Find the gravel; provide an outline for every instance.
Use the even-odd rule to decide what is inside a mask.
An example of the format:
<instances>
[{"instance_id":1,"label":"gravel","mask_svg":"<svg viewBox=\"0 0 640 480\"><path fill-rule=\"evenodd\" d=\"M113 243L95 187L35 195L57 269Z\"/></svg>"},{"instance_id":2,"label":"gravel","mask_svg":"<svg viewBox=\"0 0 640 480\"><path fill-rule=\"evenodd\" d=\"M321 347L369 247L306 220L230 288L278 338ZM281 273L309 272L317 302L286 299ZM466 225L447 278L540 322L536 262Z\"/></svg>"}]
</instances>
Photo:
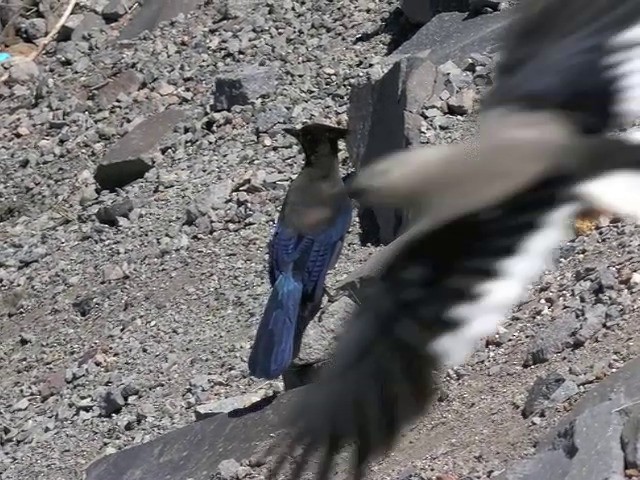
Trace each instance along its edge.
<instances>
[{"instance_id":1,"label":"gravel","mask_svg":"<svg viewBox=\"0 0 640 480\"><path fill-rule=\"evenodd\" d=\"M316 4L285 2L229 2L224 19L212 25L211 18L220 18L219 5L211 4L130 41L115 41L120 22L78 34L78 26L100 22L85 10L71 20L61 39L34 62L16 63L9 81L0 86L0 153L3 182L0 186L0 316L0 479L69 480L80 478L83 468L97 457L149 439L194 421L199 412L225 411L224 399L266 396L283 389L279 381L264 384L249 377L246 366L248 350L268 293L265 247L288 182L302 166L301 152L295 141L279 131L284 126L318 120L345 125L350 86L370 63L385 53L390 34L369 35L396 6L391 0ZM185 115L163 129L156 120L141 139L150 141L144 152L119 144L148 118L172 107ZM339 263L328 279L330 287L373 251L359 245L355 223ZM109 23L123 12L119 2L107 2ZM241 85L241 94L228 96L229 83ZM193 380L204 378L206 389L191 387ZM127 178L115 178L108 168L112 165ZM220 85L226 85L225 102L220 103ZM31 33L41 24L30 21Z\"/></svg>"},{"instance_id":2,"label":"gravel","mask_svg":"<svg viewBox=\"0 0 640 480\"><path fill-rule=\"evenodd\" d=\"M250 379L246 366L249 348L268 293L266 245L288 182L303 164L297 143L279 130L284 126L318 120L345 126L350 88L397 43L393 30L379 28L397 9L396 1L284 2L208 2L199 10L179 17L134 40L115 41L129 2L105 1L99 10L109 23L77 34L77 26L103 22L85 10L66 40L53 46L35 62L12 65L9 81L0 86L0 154L3 180L0 193L0 480L79 480L86 465L97 457L143 442L190 423L281 391L282 383ZM397 453L374 468L376 478L449 478L449 470L461 478L484 479L531 450L535 436L548 427L583 393L639 351L633 340L640 332L634 301L640 287L640 227L617 222L571 242L559 252L558 264L543 277L503 330L462 367L446 373L442 402L406 436ZM471 94L464 89L448 102L455 115L445 115L433 108L425 111L429 143L451 142L474 131ZM357 222L353 224L337 266L328 276L330 289L376 250L359 244ZM477 53L473 75L450 64L455 89L489 85L488 57ZM532 394L527 420L521 415L531 388L540 376L560 388ZM246 476L245 467L230 458L217 473L224 478ZM43 25L31 21L29 36Z\"/></svg>"}]
</instances>

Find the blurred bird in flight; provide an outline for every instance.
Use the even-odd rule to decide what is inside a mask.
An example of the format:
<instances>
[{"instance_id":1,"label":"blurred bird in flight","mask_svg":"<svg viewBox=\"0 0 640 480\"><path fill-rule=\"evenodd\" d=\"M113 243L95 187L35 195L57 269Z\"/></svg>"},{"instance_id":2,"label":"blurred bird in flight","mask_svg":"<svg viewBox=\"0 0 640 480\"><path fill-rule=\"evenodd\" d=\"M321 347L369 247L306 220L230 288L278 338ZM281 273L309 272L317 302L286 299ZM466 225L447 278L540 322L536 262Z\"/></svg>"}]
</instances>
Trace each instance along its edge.
<instances>
[{"instance_id":1,"label":"blurred bird in flight","mask_svg":"<svg viewBox=\"0 0 640 480\"><path fill-rule=\"evenodd\" d=\"M553 250L572 237L572 223L584 208L595 208L640 218L640 145L610 132L640 118L640 0L521 0L506 31L494 86L484 99L478 137L462 144L424 147L397 152L379 160L357 174L350 188L354 198L420 212L408 231L398 239L377 280L347 325L327 366L293 406L287 425L291 435L273 462L269 477L275 479L294 450L298 451L288 477L297 479L317 455L317 479L328 479L336 456L345 446L352 445L352 478L359 480L374 457L389 452L402 429L428 409L436 391L435 371L462 363L484 337L493 333L549 263Z\"/></svg>"}]
</instances>

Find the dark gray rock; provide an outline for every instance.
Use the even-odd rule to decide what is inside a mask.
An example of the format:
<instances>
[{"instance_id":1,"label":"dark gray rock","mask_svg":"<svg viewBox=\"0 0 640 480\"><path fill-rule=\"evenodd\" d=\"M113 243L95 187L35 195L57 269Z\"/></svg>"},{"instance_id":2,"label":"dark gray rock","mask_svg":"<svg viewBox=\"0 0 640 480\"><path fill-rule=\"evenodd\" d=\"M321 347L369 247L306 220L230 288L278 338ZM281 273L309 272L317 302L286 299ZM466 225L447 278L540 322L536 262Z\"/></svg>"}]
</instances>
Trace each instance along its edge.
<instances>
[{"instance_id":1,"label":"dark gray rock","mask_svg":"<svg viewBox=\"0 0 640 480\"><path fill-rule=\"evenodd\" d=\"M118 20L126 14L131 9L135 2L132 0L111 0L103 7L101 14L105 21L110 22L114 22Z\"/></svg>"},{"instance_id":2,"label":"dark gray rock","mask_svg":"<svg viewBox=\"0 0 640 480\"><path fill-rule=\"evenodd\" d=\"M441 64L450 60L462 65L472 53L479 52L489 53L496 50L504 28L510 17L505 11L495 15L483 15L464 21L465 13L443 13L435 17L425 25L410 39L394 52L393 56L398 56L414 54L421 52L431 51L430 60L435 64Z\"/></svg>"},{"instance_id":3,"label":"dark gray rock","mask_svg":"<svg viewBox=\"0 0 640 480\"><path fill-rule=\"evenodd\" d=\"M570 311L565 313L537 335L532 342L523 363L525 367L531 366L547 362L552 356L563 351L573 345L573 335L580 327L580 322L577 317L575 312Z\"/></svg>"},{"instance_id":4,"label":"dark gray rock","mask_svg":"<svg viewBox=\"0 0 640 480\"><path fill-rule=\"evenodd\" d=\"M272 67L251 66L247 66L216 77L213 107L214 111L228 110L237 105L246 105L254 101L263 96L271 94L277 88L276 77L276 72Z\"/></svg>"},{"instance_id":5,"label":"dark gray rock","mask_svg":"<svg viewBox=\"0 0 640 480\"><path fill-rule=\"evenodd\" d=\"M238 470L241 466L236 460L232 459L222 460L218 466L216 473L223 479L231 479L235 477Z\"/></svg>"},{"instance_id":6,"label":"dark gray rock","mask_svg":"<svg viewBox=\"0 0 640 480\"><path fill-rule=\"evenodd\" d=\"M19 59L21 60L14 61L9 68L9 76L7 81L9 85L18 84L26 84L33 81L39 77L40 73L38 65L33 61L25 59Z\"/></svg>"},{"instance_id":7,"label":"dark gray rock","mask_svg":"<svg viewBox=\"0 0 640 480\"><path fill-rule=\"evenodd\" d=\"M95 304L94 298L91 296L86 296L78 299L72 303L72 306L77 313L82 317L85 317L89 315Z\"/></svg>"},{"instance_id":8,"label":"dark gray rock","mask_svg":"<svg viewBox=\"0 0 640 480\"><path fill-rule=\"evenodd\" d=\"M73 40L75 41L82 40L85 34L91 31L105 27L105 23L101 16L92 12L88 12L81 14L72 14L64 25L60 30L57 37L57 41L64 41Z\"/></svg>"},{"instance_id":9,"label":"dark gray rock","mask_svg":"<svg viewBox=\"0 0 640 480\"><path fill-rule=\"evenodd\" d=\"M585 310L585 320L582 326L576 334L574 341L574 346L582 346L590 339L594 337L604 326L606 321L607 306L601 304L597 304Z\"/></svg>"},{"instance_id":10,"label":"dark gray rock","mask_svg":"<svg viewBox=\"0 0 640 480\"><path fill-rule=\"evenodd\" d=\"M530 390L522 412L523 417L527 418L536 413L548 407L562 403L579 392L578 387L573 381L567 379L561 374L555 372L546 376L537 378Z\"/></svg>"},{"instance_id":11,"label":"dark gray rock","mask_svg":"<svg viewBox=\"0 0 640 480\"><path fill-rule=\"evenodd\" d=\"M310 321L302 341L300 352L295 362L297 364L315 364L326 360L333 349L337 335L341 332L344 321L348 319L351 315L356 306L354 302L346 296L342 296L335 301L326 305L319 314L317 320Z\"/></svg>"},{"instance_id":12,"label":"dark gray rock","mask_svg":"<svg viewBox=\"0 0 640 480\"><path fill-rule=\"evenodd\" d=\"M219 16L216 20L241 18L245 18L251 15L262 3L258 0L217 0L217 11Z\"/></svg>"},{"instance_id":13,"label":"dark gray rock","mask_svg":"<svg viewBox=\"0 0 640 480\"><path fill-rule=\"evenodd\" d=\"M186 14L201 6L205 0L183 0L179 2L172 0L156 0L152 1L145 1L141 6L128 24L121 30L119 38L125 40L132 39L136 37L144 31L152 31L161 23L175 18L181 14Z\"/></svg>"},{"instance_id":14,"label":"dark gray rock","mask_svg":"<svg viewBox=\"0 0 640 480\"><path fill-rule=\"evenodd\" d=\"M632 468L637 459L637 437L639 412L637 406L637 400L640 396L640 359L635 359L613 374L587 393L575 406L572 412L560 421L559 425L541 439L538 443L535 455L526 460L517 462L495 477L499 480L547 480L608 479L623 480L625 476L625 468Z\"/></svg>"},{"instance_id":15,"label":"dark gray rock","mask_svg":"<svg viewBox=\"0 0 640 480\"><path fill-rule=\"evenodd\" d=\"M132 200L128 198L123 200L115 202L107 206L101 207L96 213L96 217L100 223L114 226L117 225L119 217L124 218L128 218L130 213L134 207Z\"/></svg>"},{"instance_id":16,"label":"dark gray rock","mask_svg":"<svg viewBox=\"0 0 640 480\"><path fill-rule=\"evenodd\" d=\"M185 118L187 112L177 109L169 109L147 118L117 142L106 154L98 166L94 178L101 189L113 189L122 187L144 176L153 166L140 157L149 152L156 147L163 137L173 129L175 125Z\"/></svg>"},{"instance_id":17,"label":"dark gray rock","mask_svg":"<svg viewBox=\"0 0 640 480\"><path fill-rule=\"evenodd\" d=\"M412 23L419 24L424 24L428 22L439 13L444 12L470 12L476 15L482 13L484 8L495 11L500 8L501 2L497 1L477 0L401 0L400 4L403 12Z\"/></svg>"},{"instance_id":18,"label":"dark gray rock","mask_svg":"<svg viewBox=\"0 0 640 480\"><path fill-rule=\"evenodd\" d=\"M86 471L86 480L113 480L126 478L128 480L155 480L169 478L173 480L210 480L212 473L217 472L220 462L232 458L242 460L263 452L263 448L273 441L272 435L281 430L281 420L285 418L293 402L297 401L304 388L284 393L262 408L232 415L218 415L212 418L207 418L161 436L153 440L101 458L89 465Z\"/></svg>"},{"instance_id":19,"label":"dark gray rock","mask_svg":"<svg viewBox=\"0 0 640 480\"><path fill-rule=\"evenodd\" d=\"M621 443L625 459L625 467L629 469L633 468L637 470L640 466L640 404L634 404L625 407L619 412L623 419L623 428L621 434Z\"/></svg>"},{"instance_id":20,"label":"dark gray rock","mask_svg":"<svg viewBox=\"0 0 640 480\"><path fill-rule=\"evenodd\" d=\"M395 62L385 72L386 66L382 65L382 71L373 72L374 78L352 88L348 113L350 134L347 139L350 160L356 169L360 169L382 156L411 145L420 143L419 134L422 120L420 114L423 106L431 97L438 94L438 73L435 65L429 60L428 53L408 56ZM403 212L391 208L373 205L360 205L359 214L363 243L388 244L397 236L405 220Z\"/></svg>"},{"instance_id":21,"label":"dark gray rock","mask_svg":"<svg viewBox=\"0 0 640 480\"><path fill-rule=\"evenodd\" d=\"M32 18L24 21L24 22L21 26L21 36L26 40L33 42L37 40L46 36L47 32L47 23L45 19L41 18Z\"/></svg>"},{"instance_id":22,"label":"dark gray rock","mask_svg":"<svg viewBox=\"0 0 640 480\"><path fill-rule=\"evenodd\" d=\"M263 399L263 395L253 394L247 394L239 396L233 397L207 403L196 406L194 410L195 418L197 421L222 414L226 414L238 410L247 408Z\"/></svg>"},{"instance_id":23,"label":"dark gray rock","mask_svg":"<svg viewBox=\"0 0 640 480\"><path fill-rule=\"evenodd\" d=\"M95 99L102 108L109 108L117 99L121 95L129 96L139 90L143 84L143 76L132 70L124 70L116 75L105 85L96 92Z\"/></svg>"},{"instance_id":24,"label":"dark gray rock","mask_svg":"<svg viewBox=\"0 0 640 480\"><path fill-rule=\"evenodd\" d=\"M126 404L126 402L120 390L119 389L111 388L102 393L98 401L98 405L100 409L100 413L104 416L110 416L121 411Z\"/></svg>"}]
</instances>

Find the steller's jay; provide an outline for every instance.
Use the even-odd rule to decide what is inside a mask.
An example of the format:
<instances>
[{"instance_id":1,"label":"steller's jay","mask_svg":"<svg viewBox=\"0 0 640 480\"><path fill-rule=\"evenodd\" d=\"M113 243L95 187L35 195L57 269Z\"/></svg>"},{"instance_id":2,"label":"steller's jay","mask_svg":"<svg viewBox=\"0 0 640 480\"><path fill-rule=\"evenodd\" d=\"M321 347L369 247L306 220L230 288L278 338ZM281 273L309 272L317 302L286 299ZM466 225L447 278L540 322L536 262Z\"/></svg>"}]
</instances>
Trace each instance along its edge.
<instances>
[{"instance_id":1,"label":"steller's jay","mask_svg":"<svg viewBox=\"0 0 640 480\"><path fill-rule=\"evenodd\" d=\"M334 266L340 254L345 236L350 226L352 217L352 203L348 196L339 170L338 141L346 137L347 129L313 122L299 129L285 129L286 133L295 137L302 146L305 157L305 163L300 173L292 182L283 203L269 247L269 278L272 289L259 326L249 358L249 372L257 378L273 379L281 375L298 355L304 331L321 306L326 274Z\"/></svg>"}]
</instances>

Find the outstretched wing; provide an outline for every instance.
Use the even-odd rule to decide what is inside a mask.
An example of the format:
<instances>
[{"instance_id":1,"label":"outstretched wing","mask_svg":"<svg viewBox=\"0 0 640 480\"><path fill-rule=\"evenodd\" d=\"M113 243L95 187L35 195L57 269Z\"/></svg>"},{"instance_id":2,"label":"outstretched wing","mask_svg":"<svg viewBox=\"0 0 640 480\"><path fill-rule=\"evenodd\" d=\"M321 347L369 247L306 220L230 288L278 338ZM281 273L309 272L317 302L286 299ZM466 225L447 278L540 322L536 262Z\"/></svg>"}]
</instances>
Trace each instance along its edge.
<instances>
[{"instance_id":1,"label":"outstretched wing","mask_svg":"<svg viewBox=\"0 0 640 480\"><path fill-rule=\"evenodd\" d=\"M517 15L508 28L504 40L504 49L496 69L496 84L484 99L484 107L490 109L501 107L520 108L527 110L559 110L570 114L584 133L600 133L622 122L628 122L640 117L640 14L640 2L629 0L592 0L588 1L524 0L516 8Z\"/></svg>"}]
</instances>

